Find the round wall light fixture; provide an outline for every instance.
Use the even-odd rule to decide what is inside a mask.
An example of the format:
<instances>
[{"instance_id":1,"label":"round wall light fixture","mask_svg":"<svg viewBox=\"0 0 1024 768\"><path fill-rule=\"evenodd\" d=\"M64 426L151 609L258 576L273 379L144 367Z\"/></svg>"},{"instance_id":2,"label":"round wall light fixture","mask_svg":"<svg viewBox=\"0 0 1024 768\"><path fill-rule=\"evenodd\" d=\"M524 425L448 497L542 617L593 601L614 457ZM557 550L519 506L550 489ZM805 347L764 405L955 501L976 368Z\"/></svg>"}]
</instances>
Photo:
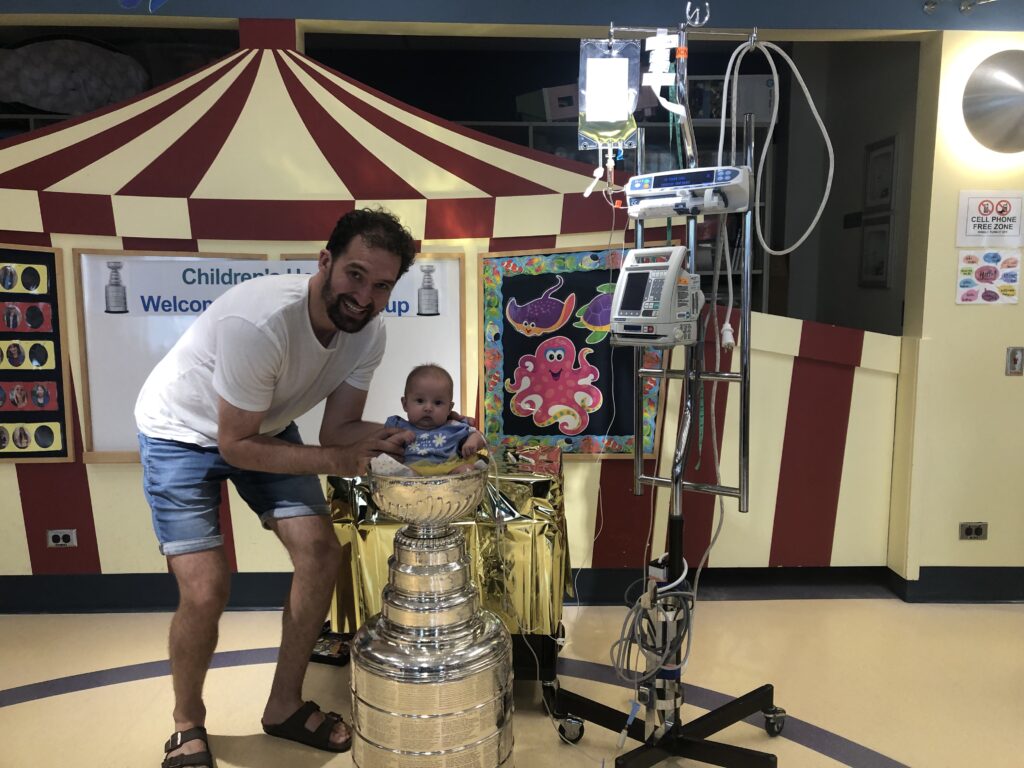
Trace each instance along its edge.
<instances>
[{"instance_id":1,"label":"round wall light fixture","mask_svg":"<svg viewBox=\"0 0 1024 768\"><path fill-rule=\"evenodd\" d=\"M1013 49L994 54L979 64L969 78L964 92L962 108L966 125L976 140L989 149L1003 153L1024 152L1024 50Z\"/></svg>"}]
</instances>

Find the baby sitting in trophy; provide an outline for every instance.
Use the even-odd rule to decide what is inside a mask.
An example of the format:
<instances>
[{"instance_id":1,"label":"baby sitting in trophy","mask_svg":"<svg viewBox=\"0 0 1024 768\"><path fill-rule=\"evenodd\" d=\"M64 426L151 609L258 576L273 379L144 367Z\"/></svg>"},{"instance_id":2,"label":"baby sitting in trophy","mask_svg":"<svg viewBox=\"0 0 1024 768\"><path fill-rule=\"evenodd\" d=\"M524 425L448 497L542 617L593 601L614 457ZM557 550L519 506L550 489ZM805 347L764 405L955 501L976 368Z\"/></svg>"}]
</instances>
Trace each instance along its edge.
<instances>
[{"instance_id":1,"label":"baby sitting in trophy","mask_svg":"<svg viewBox=\"0 0 1024 768\"><path fill-rule=\"evenodd\" d=\"M384 454L371 461L371 471L377 475L398 477L405 476L430 476L464 473L487 467L486 445L482 434L463 420L452 418L454 385L452 377L443 367L433 364L416 366L408 375L401 403L407 417L390 416L384 426L407 429L416 436L406 447L404 464Z\"/></svg>"}]
</instances>

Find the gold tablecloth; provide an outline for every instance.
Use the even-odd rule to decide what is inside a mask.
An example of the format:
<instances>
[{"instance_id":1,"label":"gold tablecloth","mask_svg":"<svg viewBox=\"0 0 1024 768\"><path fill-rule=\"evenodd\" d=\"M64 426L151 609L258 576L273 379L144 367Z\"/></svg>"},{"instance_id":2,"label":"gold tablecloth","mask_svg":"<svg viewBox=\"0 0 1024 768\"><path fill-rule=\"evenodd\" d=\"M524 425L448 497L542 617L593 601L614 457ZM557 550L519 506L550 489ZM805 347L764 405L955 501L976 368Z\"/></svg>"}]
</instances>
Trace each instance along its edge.
<instances>
[{"instance_id":1,"label":"gold tablecloth","mask_svg":"<svg viewBox=\"0 0 1024 768\"><path fill-rule=\"evenodd\" d=\"M514 456L490 477L484 502L471 514L453 524L465 533L473 581L479 590L482 606L500 616L512 634L552 634L561 621L563 593L571 592L572 584L567 544L560 462L544 465L544 473L522 471ZM331 612L331 625L334 632L353 632L368 618L381 610L381 593L388 576L387 562L393 551L393 537L402 524L383 517L370 498L369 488L363 479L331 477L328 482L334 529L344 552Z\"/></svg>"}]
</instances>

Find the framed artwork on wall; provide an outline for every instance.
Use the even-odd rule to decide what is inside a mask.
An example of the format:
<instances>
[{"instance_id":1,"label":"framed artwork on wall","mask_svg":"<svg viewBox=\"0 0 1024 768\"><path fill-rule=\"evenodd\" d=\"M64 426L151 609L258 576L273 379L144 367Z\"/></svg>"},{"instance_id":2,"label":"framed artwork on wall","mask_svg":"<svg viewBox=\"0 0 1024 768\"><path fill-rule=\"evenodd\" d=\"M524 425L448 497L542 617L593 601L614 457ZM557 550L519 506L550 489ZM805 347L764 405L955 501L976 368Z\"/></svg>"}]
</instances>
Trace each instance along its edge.
<instances>
[{"instance_id":1,"label":"framed artwork on wall","mask_svg":"<svg viewBox=\"0 0 1024 768\"><path fill-rule=\"evenodd\" d=\"M63 305L64 292L61 251L54 249L14 245L0 245L0 463L70 462L74 460L73 421L71 417L71 393Z\"/></svg>"},{"instance_id":2,"label":"framed artwork on wall","mask_svg":"<svg viewBox=\"0 0 1024 768\"><path fill-rule=\"evenodd\" d=\"M599 248L487 254L482 258L481 411L484 435L491 446L557 445L567 457L594 458L632 455L634 448L633 421L635 386L632 347L611 347L609 336L611 301L623 256L622 249ZM657 380L647 380L644 393L642 451L648 457L656 452L656 423L661 395ZM644 361L645 367L660 367L661 350L647 350Z\"/></svg>"},{"instance_id":3,"label":"framed artwork on wall","mask_svg":"<svg viewBox=\"0 0 1024 768\"><path fill-rule=\"evenodd\" d=\"M893 208L896 182L896 138L893 136L869 145L865 149L865 185L863 206L864 212L890 210Z\"/></svg>"},{"instance_id":4,"label":"framed artwork on wall","mask_svg":"<svg viewBox=\"0 0 1024 768\"><path fill-rule=\"evenodd\" d=\"M890 284L890 277L893 247L891 214L863 219L859 282L861 287L888 288Z\"/></svg>"}]
</instances>

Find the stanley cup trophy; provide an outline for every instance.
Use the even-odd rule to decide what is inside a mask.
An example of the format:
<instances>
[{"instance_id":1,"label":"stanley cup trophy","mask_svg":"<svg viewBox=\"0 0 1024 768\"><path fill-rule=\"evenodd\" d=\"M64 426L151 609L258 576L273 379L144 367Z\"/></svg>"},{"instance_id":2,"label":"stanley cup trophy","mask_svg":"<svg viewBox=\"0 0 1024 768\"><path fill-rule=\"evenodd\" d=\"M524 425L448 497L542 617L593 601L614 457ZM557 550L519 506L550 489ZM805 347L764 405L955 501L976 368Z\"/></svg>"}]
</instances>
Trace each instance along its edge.
<instances>
[{"instance_id":1,"label":"stanley cup trophy","mask_svg":"<svg viewBox=\"0 0 1024 768\"><path fill-rule=\"evenodd\" d=\"M358 630L351 643L353 708L353 762L360 768L512 768L513 667L510 634L497 616L480 608L477 588L472 584L464 534L448 524L477 508L483 497L487 471L483 469L461 474L430 477L372 477L372 498L386 517L406 523L395 535L393 556L389 560L389 581L383 592L382 611Z\"/></svg>"}]
</instances>

